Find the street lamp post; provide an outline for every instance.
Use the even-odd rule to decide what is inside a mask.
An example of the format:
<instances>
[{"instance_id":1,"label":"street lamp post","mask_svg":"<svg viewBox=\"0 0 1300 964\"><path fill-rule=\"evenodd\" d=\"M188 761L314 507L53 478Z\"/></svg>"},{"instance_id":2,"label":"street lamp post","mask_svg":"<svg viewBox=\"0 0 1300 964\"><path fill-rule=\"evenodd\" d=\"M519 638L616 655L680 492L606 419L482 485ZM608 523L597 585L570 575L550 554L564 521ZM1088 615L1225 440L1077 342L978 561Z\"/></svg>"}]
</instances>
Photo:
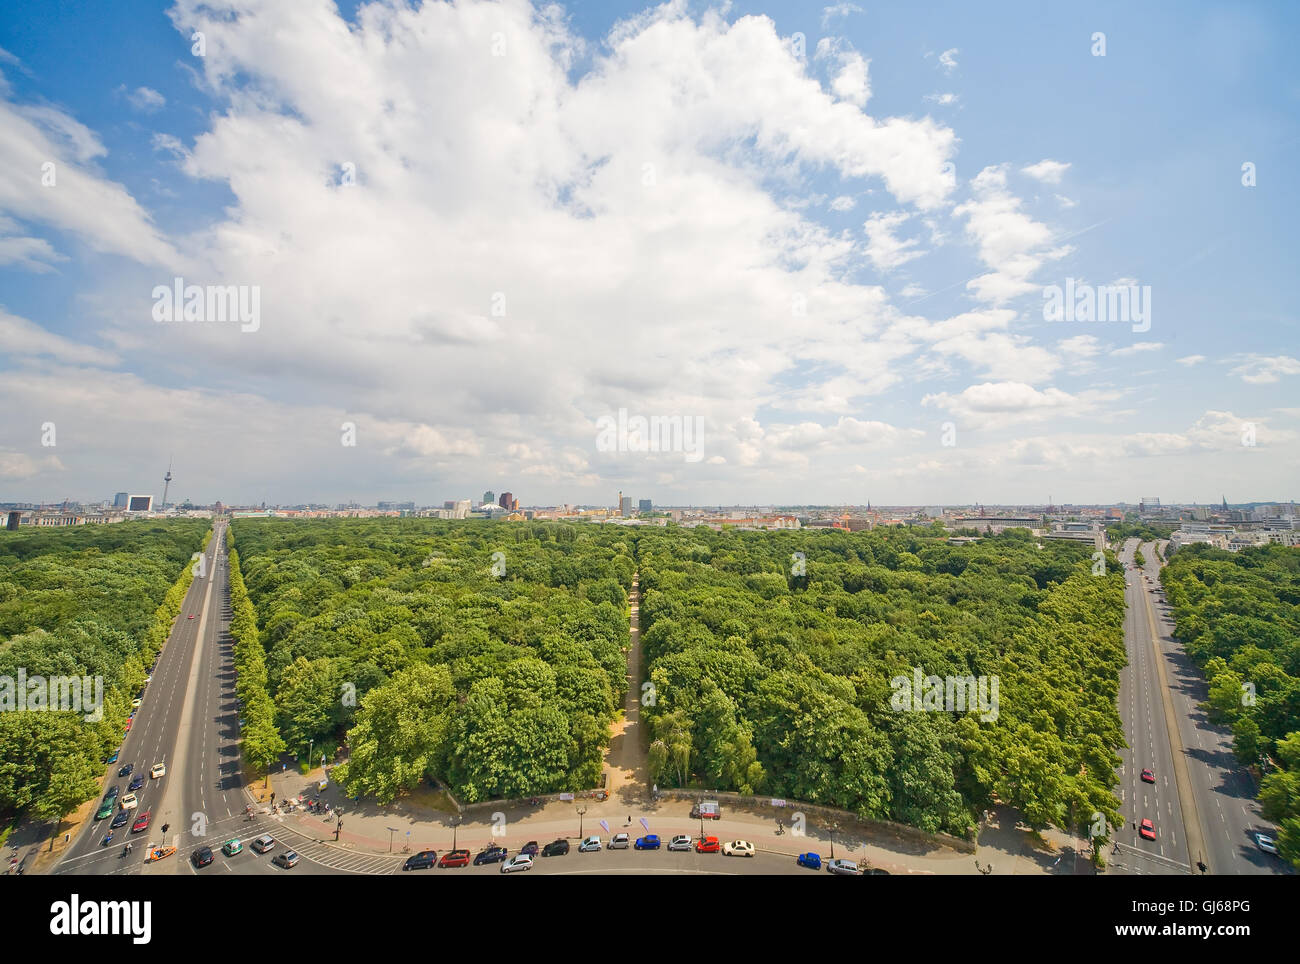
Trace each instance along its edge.
<instances>
[{"instance_id":1,"label":"street lamp post","mask_svg":"<svg viewBox=\"0 0 1300 964\"><path fill-rule=\"evenodd\" d=\"M585 805L576 808L580 819L579 836L580 843L583 838L583 816L586 812L586 808Z\"/></svg>"},{"instance_id":2,"label":"street lamp post","mask_svg":"<svg viewBox=\"0 0 1300 964\"><path fill-rule=\"evenodd\" d=\"M457 830L462 818L458 816L451 818L451 824L453 828L453 850L457 849L457 843L458 837Z\"/></svg>"},{"instance_id":3,"label":"street lamp post","mask_svg":"<svg viewBox=\"0 0 1300 964\"><path fill-rule=\"evenodd\" d=\"M839 831L840 827L838 823L832 823L829 828L830 838L830 858L833 860L835 856L834 853L834 840L835 834Z\"/></svg>"},{"instance_id":4,"label":"street lamp post","mask_svg":"<svg viewBox=\"0 0 1300 964\"><path fill-rule=\"evenodd\" d=\"M390 834L390 845L389 852L392 853L393 845L393 835L397 830L399 828L386 828Z\"/></svg>"}]
</instances>

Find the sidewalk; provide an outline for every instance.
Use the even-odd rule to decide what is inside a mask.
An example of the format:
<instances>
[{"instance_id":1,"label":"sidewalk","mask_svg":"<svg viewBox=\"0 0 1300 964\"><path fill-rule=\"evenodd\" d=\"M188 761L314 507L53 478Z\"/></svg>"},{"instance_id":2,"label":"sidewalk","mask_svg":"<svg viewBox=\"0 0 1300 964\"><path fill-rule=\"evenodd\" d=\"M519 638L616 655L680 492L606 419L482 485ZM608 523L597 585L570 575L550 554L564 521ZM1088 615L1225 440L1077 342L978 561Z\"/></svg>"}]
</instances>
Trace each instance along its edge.
<instances>
[{"instance_id":1,"label":"sidewalk","mask_svg":"<svg viewBox=\"0 0 1300 964\"><path fill-rule=\"evenodd\" d=\"M264 809L269 809L269 793L275 791L277 802L303 793L308 801L318 796L335 808L343 807L343 826L335 843L336 814L322 815L301 810L279 817L291 830L352 852L397 855L431 849L441 853L453 848L453 813L440 813L401 799L388 807L347 799L332 782L321 795L314 790L323 772L318 768L306 776L294 771L272 775L270 791L260 779L252 789ZM906 844L892 846L850 834L835 834L834 856L868 860L871 865L898 874L972 875L992 866L992 874L1043 875L1094 872L1083 855L1076 860L1069 837L1058 832L1044 831L1041 844L1016 820L1013 811L993 811L974 856L944 847ZM498 811L471 815L454 830L455 846L475 852L496 841L514 851L532 839L543 845L556 838L596 834L607 840L613 833L626 832L634 837L653 832L666 839L676 834L700 835L702 822L689 818L689 806L676 799L630 806L614 800L504 805ZM812 849L828 859L832 851L829 836L811 825L804 836L777 833L776 816L780 812L788 824L789 812L773 811L772 819L735 809L726 809L721 820L704 822L704 833L724 840L747 839L760 850L791 856ZM586 808L580 819L577 807Z\"/></svg>"}]
</instances>

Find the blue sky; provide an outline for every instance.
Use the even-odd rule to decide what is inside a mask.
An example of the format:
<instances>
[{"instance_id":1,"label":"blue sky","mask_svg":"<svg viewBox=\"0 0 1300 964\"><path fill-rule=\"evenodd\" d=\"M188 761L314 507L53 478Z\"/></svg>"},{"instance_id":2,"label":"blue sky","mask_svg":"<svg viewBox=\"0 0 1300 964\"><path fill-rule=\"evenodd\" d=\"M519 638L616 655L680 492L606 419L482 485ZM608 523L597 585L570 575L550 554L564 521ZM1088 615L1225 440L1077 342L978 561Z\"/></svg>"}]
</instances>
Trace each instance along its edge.
<instances>
[{"instance_id":1,"label":"blue sky","mask_svg":"<svg viewBox=\"0 0 1300 964\"><path fill-rule=\"evenodd\" d=\"M663 503L1069 501L1290 499L1296 495L1300 365L1289 280L1296 264L1300 82L1288 46L1300 16L1289 4L1100 4L1081 10L1032 5L574 4L355 4L246 2L237 18L222 3L42 5L0 25L4 83L0 212L0 405L0 500L99 499L120 489L150 491L174 456L180 499L275 502L451 498L510 488L527 504L611 501L618 488ZM261 312L255 331L215 320L160 325L151 316L157 286L185 282L258 289ZM1043 288L1065 284L1150 286L1151 325L1044 321ZM705 419L704 454L600 451L595 423L620 408L649 417ZM205 56L191 54L194 29L206 33ZM57 183L41 185L43 161L56 164Z\"/></svg>"}]
</instances>

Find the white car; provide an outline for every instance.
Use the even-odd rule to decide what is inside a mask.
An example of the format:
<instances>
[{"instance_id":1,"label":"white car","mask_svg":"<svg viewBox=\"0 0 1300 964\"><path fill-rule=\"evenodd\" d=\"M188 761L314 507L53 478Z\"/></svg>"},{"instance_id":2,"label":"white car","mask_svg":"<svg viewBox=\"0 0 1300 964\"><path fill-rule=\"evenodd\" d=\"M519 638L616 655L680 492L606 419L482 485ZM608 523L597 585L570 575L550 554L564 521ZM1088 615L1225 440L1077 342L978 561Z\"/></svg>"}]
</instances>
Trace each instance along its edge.
<instances>
[{"instance_id":1,"label":"white car","mask_svg":"<svg viewBox=\"0 0 1300 964\"><path fill-rule=\"evenodd\" d=\"M592 835L585 838L580 844L578 848L578 852L598 852L602 850L602 843L600 837L596 835Z\"/></svg>"},{"instance_id":2,"label":"white car","mask_svg":"<svg viewBox=\"0 0 1300 964\"><path fill-rule=\"evenodd\" d=\"M164 763L156 763L151 769L150 773L151 779L157 779L166 775L166 767Z\"/></svg>"},{"instance_id":3,"label":"white car","mask_svg":"<svg viewBox=\"0 0 1300 964\"><path fill-rule=\"evenodd\" d=\"M688 835L676 835L670 841L667 848L670 851L690 851L692 843L692 838Z\"/></svg>"},{"instance_id":4,"label":"white car","mask_svg":"<svg viewBox=\"0 0 1300 964\"><path fill-rule=\"evenodd\" d=\"M626 833L617 833L612 837L607 846L608 849L628 849L630 845L629 835Z\"/></svg>"},{"instance_id":5,"label":"white car","mask_svg":"<svg viewBox=\"0 0 1300 964\"><path fill-rule=\"evenodd\" d=\"M835 875L845 875L858 876L862 875L862 871L858 868L857 863L851 860L841 858L837 858L827 862L826 867L828 872Z\"/></svg>"},{"instance_id":6,"label":"white car","mask_svg":"<svg viewBox=\"0 0 1300 964\"><path fill-rule=\"evenodd\" d=\"M722 850L723 854L727 856L736 856L753 857L755 853L754 845L750 842L742 840L729 842L724 844Z\"/></svg>"},{"instance_id":7,"label":"white car","mask_svg":"<svg viewBox=\"0 0 1300 964\"><path fill-rule=\"evenodd\" d=\"M133 709L138 709L142 704L142 700L138 698L132 701L131 705Z\"/></svg>"},{"instance_id":8,"label":"white car","mask_svg":"<svg viewBox=\"0 0 1300 964\"><path fill-rule=\"evenodd\" d=\"M531 856L521 854L509 858L502 863L500 872L504 874L519 871L526 871L531 870L533 866L533 862Z\"/></svg>"},{"instance_id":9,"label":"white car","mask_svg":"<svg viewBox=\"0 0 1300 964\"><path fill-rule=\"evenodd\" d=\"M152 680L152 675L147 675L145 678L144 682L147 684L151 682Z\"/></svg>"},{"instance_id":10,"label":"white car","mask_svg":"<svg viewBox=\"0 0 1300 964\"><path fill-rule=\"evenodd\" d=\"M1262 833L1256 833L1255 838L1256 844L1261 851L1274 856L1278 856L1278 850L1275 842L1273 838Z\"/></svg>"},{"instance_id":11,"label":"white car","mask_svg":"<svg viewBox=\"0 0 1300 964\"><path fill-rule=\"evenodd\" d=\"M124 810L135 809L138 805L138 801L136 795L133 793L128 793L119 800L120 807Z\"/></svg>"}]
</instances>

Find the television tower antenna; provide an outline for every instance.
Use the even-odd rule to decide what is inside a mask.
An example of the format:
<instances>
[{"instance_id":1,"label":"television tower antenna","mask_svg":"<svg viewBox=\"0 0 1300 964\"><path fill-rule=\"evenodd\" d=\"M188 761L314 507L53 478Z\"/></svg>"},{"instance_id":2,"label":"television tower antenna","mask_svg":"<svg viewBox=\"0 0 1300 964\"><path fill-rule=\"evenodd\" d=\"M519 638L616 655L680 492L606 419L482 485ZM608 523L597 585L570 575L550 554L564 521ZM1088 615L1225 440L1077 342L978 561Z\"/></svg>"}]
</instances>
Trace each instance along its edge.
<instances>
[{"instance_id":1,"label":"television tower antenna","mask_svg":"<svg viewBox=\"0 0 1300 964\"><path fill-rule=\"evenodd\" d=\"M173 478L171 470L172 464L171 458L169 458L169 466L166 474L164 478L165 484L164 494L162 504L162 509L165 509L167 505L167 498L169 486Z\"/></svg>"}]
</instances>

